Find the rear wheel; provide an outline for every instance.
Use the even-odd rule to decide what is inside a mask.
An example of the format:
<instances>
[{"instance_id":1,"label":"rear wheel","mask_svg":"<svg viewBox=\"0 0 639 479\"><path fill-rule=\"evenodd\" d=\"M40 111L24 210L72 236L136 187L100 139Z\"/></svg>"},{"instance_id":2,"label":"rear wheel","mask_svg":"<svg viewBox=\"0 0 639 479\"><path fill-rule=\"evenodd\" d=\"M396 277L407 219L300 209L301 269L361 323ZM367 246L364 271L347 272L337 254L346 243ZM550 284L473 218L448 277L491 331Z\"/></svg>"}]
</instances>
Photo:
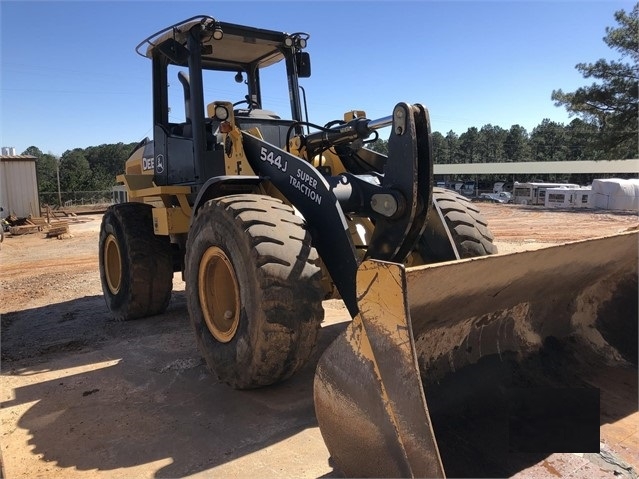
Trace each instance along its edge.
<instances>
[{"instance_id":1,"label":"rear wheel","mask_svg":"<svg viewBox=\"0 0 639 479\"><path fill-rule=\"evenodd\" d=\"M497 253L497 248L493 243L493 236L478 208L468 198L442 188L433 188L433 201L440 209L444 217L453 242L459 254L462 259L493 254ZM439 218L430 218L423 234L418 243L417 249L426 263L432 263L450 260L450 241L445 231L437 226ZM437 216L437 212L433 209L430 214Z\"/></svg>"},{"instance_id":2,"label":"rear wheel","mask_svg":"<svg viewBox=\"0 0 639 479\"><path fill-rule=\"evenodd\" d=\"M152 206L142 203L123 203L109 207L103 217L101 226L99 244L99 262L102 287L107 306L117 320L129 320L159 314L166 310L171 296L173 273L171 246L168 237L156 236L153 231L152 214Z\"/></svg>"},{"instance_id":3,"label":"rear wheel","mask_svg":"<svg viewBox=\"0 0 639 479\"><path fill-rule=\"evenodd\" d=\"M290 377L306 363L314 348L323 314L317 251L311 245L311 239L302 219L295 215L292 209L276 199L259 195L236 195L208 201L198 212L190 232L186 250L186 292L190 319L196 336L198 347L210 370L222 381L237 389L248 389L272 384Z\"/></svg>"}]
</instances>

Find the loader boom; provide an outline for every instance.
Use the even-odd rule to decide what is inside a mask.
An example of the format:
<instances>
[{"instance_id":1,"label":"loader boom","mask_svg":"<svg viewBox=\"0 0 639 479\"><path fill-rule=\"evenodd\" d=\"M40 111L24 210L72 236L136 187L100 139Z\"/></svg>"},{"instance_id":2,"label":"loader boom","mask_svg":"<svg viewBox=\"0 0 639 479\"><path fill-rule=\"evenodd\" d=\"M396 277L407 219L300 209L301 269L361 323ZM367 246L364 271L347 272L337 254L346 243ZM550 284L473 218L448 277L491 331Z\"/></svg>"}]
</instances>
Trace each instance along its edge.
<instances>
[{"instance_id":1,"label":"loader boom","mask_svg":"<svg viewBox=\"0 0 639 479\"><path fill-rule=\"evenodd\" d=\"M385 174L374 177L375 182L348 174L327 178L309 163L245 132L243 136L243 148L252 167L261 177L267 177L302 214L313 233L314 243L352 316L357 313L355 278L358 264L355 250L344 213L354 212L375 218L375 227L367 252L367 257L403 262L411 251L424 228L430 197L432 173L432 157L430 149L430 128L427 110L422 106L402 103L395 107L391 122L392 130L389 142L389 153L385 168ZM349 140L368 137L375 129L386 126L388 120L372 121L358 119L345 126L322 132L320 136L338 143L343 137Z\"/></svg>"}]
</instances>

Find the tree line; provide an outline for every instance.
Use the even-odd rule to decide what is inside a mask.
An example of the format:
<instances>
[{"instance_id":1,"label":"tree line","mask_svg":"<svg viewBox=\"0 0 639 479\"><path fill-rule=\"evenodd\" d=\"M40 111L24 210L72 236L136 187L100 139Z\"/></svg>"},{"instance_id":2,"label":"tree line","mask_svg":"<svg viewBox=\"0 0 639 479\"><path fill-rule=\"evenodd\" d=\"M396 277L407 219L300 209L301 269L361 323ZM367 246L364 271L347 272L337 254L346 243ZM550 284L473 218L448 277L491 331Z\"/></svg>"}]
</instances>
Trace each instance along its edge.
<instances>
[{"instance_id":1,"label":"tree line","mask_svg":"<svg viewBox=\"0 0 639 479\"><path fill-rule=\"evenodd\" d=\"M575 119L566 125L545 119L529 133L521 125L514 125L509 129L487 124L480 128L472 127L460 135L451 130L445 134L435 131L432 135L434 161L438 164L453 164L499 162L540 161L604 160L621 159L610 150L601 145L596 126L580 119ZM42 203L57 203L58 171L61 192L87 192L108 191L114 186L116 176L124 172L125 163L137 143L117 143L67 150L59 158L34 146L27 148L22 154L37 157L36 169L39 191L48 195L42 197ZM379 139L368 147L387 154L387 141ZM637 158L636 144L630 144L624 158ZM63 201L70 197L67 193ZM529 178L520 178L523 182Z\"/></svg>"},{"instance_id":2,"label":"tree line","mask_svg":"<svg viewBox=\"0 0 639 479\"><path fill-rule=\"evenodd\" d=\"M541 161L607 160L638 158L637 142L628 142L623 149L611 149L604 142L601 133L596 126L581 119L574 119L567 125L545 119L530 132L520 125L513 125L508 129L489 124L480 128L472 127L460 135L451 130L445 135L438 131L432 132L432 143L434 162L440 164ZM387 153L387 141L378 139L370 147L376 151Z\"/></svg>"},{"instance_id":3,"label":"tree line","mask_svg":"<svg viewBox=\"0 0 639 479\"><path fill-rule=\"evenodd\" d=\"M51 195L59 191L64 192L63 201L70 198L68 192L101 192L110 190L115 184L116 176L124 172L125 163L135 147L138 143L118 143L116 144L106 144L84 148L75 148L64 152L59 158L51 153L44 153L36 146L29 147L22 154L36 157L36 175L42 203L58 203L53 201Z\"/></svg>"}]
</instances>

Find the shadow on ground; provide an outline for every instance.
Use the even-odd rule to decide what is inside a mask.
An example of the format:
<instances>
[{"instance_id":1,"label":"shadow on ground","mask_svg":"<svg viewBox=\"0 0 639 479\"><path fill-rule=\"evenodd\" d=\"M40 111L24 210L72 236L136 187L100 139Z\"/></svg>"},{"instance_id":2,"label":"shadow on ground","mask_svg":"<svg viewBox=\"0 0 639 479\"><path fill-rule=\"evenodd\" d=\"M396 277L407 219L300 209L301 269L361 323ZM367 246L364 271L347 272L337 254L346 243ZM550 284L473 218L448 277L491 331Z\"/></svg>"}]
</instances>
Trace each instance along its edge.
<instances>
[{"instance_id":1,"label":"shadow on ground","mask_svg":"<svg viewBox=\"0 0 639 479\"><path fill-rule=\"evenodd\" d=\"M17 426L29 431L31 453L56 463L57 467L107 471L169 459L170 463L155 471L155 477L178 477L208 470L279 442L317 424L313 408L312 383L317 357L346 326L343 322L322 328L318 349L309 364L293 378L280 385L251 391L236 391L215 381L201 361L188 320L183 292L177 292L166 314L126 323L110 321L102 296L94 296L2 316L2 374L6 376L30 376L41 373L50 379L15 388L13 399L2 404L2 409L36 401L18 420Z\"/></svg>"}]
</instances>

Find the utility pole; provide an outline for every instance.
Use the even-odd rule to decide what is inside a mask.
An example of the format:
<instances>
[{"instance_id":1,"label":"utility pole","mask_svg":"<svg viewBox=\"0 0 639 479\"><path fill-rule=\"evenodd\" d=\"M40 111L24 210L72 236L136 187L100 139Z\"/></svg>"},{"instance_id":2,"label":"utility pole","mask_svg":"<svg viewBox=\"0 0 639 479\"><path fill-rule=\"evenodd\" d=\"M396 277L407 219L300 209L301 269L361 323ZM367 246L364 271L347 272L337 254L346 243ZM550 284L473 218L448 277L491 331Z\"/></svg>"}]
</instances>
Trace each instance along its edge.
<instances>
[{"instance_id":1,"label":"utility pole","mask_svg":"<svg viewBox=\"0 0 639 479\"><path fill-rule=\"evenodd\" d=\"M57 183L58 199L59 207L62 208L61 194L60 183L60 171L59 173L60 167L60 158L56 158L56 163Z\"/></svg>"}]
</instances>

